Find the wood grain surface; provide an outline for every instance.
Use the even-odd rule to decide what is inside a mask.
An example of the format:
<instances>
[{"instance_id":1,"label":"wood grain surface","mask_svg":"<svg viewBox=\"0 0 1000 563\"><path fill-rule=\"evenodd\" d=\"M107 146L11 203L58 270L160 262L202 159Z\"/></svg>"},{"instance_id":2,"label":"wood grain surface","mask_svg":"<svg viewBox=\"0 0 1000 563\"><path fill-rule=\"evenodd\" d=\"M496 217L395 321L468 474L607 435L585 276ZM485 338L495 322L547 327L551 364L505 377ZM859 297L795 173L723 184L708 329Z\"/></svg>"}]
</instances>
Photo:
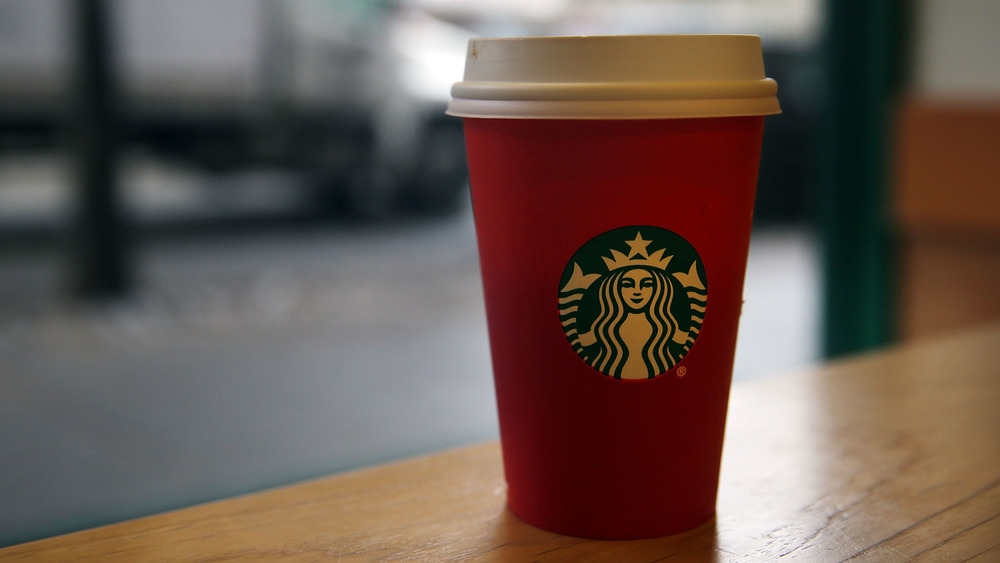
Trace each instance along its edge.
<instances>
[{"instance_id":1,"label":"wood grain surface","mask_svg":"<svg viewBox=\"0 0 1000 563\"><path fill-rule=\"evenodd\" d=\"M594 541L551 534L522 523L506 510L499 445L488 443L12 547L0 551L0 560L109 561L329 560L448 560L755 561L796 560L819 561L1000 561L1000 325L946 339L927 342L733 387L717 520L681 535L642 541Z\"/></svg>"}]
</instances>

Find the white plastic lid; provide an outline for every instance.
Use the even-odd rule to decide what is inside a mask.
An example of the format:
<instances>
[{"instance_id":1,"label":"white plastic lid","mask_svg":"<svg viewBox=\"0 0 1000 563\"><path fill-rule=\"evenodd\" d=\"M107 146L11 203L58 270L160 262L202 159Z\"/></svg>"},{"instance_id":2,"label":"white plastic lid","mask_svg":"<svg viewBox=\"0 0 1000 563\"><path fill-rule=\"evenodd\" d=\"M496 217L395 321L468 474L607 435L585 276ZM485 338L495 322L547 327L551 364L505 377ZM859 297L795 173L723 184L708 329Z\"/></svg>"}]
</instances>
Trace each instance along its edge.
<instances>
[{"instance_id":1,"label":"white plastic lid","mask_svg":"<svg viewBox=\"0 0 1000 563\"><path fill-rule=\"evenodd\" d=\"M446 113L460 117L534 119L645 119L766 115L780 113L776 81L765 77L759 37L750 35L646 35L642 36L595 36L495 38L469 40L464 79L452 86L452 98Z\"/></svg>"}]
</instances>

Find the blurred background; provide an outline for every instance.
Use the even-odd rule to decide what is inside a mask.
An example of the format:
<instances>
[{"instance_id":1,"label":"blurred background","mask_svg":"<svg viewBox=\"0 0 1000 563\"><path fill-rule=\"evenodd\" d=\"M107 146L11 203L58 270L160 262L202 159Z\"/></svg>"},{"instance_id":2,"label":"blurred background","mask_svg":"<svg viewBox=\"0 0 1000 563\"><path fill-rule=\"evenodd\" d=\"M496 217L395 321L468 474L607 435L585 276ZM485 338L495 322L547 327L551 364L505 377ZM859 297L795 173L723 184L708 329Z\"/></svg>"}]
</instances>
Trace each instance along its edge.
<instances>
[{"instance_id":1,"label":"blurred background","mask_svg":"<svg viewBox=\"0 0 1000 563\"><path fill-rule=\"evenodd\" d=\"M762 36L767 73L779 82L782 115L768 117L735 371L736 384L829 357L863 351L1000 317L1000 168L995 157L1000 140L1000 5L991 0L890 2L795 0L479 0L0 0L0 545L7 545L497 436L489 357L460 121L443 115L451 84L461 78L466 40L473 36L647 33L753 33Z\"/></svg>"}]
</instances>

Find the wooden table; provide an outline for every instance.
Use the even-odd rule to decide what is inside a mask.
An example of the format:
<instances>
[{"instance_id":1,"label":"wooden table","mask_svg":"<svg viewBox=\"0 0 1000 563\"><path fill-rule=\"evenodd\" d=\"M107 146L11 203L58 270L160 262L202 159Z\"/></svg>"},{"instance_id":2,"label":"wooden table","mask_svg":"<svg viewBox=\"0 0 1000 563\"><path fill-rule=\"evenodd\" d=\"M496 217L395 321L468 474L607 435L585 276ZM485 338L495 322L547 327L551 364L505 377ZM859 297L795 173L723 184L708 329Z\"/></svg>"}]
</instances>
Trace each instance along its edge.
<instances>
[{"instance_id":1,"label":"wooden table","mask_svg":"<svg viewBox=\"0 0 1000 563\"><path fill-rule=\"evenodd\" d=\"M717 520L682 535L643 541L593 541L551 534L524 524L506 510L498 443L478 445L0 550L1 560L148 561L177 560L270 560L280 556L293 560L453 560L457 559L650 561L665 558L726 561L849 560L1000 561L1000 325L951 338L918 344L733 387Z\"/></svg>"}]
</instances>

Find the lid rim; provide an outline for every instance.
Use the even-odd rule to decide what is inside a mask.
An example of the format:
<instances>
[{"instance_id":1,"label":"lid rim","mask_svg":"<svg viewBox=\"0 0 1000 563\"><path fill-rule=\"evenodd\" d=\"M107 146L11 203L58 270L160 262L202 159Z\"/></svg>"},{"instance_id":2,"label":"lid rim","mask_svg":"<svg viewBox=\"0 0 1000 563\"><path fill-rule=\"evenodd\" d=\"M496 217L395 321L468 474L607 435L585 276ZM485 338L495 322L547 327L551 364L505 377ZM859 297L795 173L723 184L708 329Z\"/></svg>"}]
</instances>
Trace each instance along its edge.
<instances>
[{"instance_id":1,"label":"lid rim","mask_svg":"<svg viewBox=\"0 0 1000 563\"><path fill-rule=\"evenodd\" d=\"M713 81L608 82L572 82L552 83L485 81L465 81L454 84L451 91L453 98L477 100L565 101L580 100L650 100L669 99L768 98L776 96L778 86L771 77L758 80Z\"/></svg>"},{"instance_id":2,"label":"lid rim","mask_svg":"<svg viewBox=\"0 0 1000 563\"><path fill-rule=\"evenodd\" d=\"M503 119L613 120L667 119L743 117L773 115L782 113L776 98L709 99L695 100L627 100L605 101L535 101L513 100L474 100L457 98L452 100L446 111L448 115L464 118Z\"/></svg>"}]
</instances>

